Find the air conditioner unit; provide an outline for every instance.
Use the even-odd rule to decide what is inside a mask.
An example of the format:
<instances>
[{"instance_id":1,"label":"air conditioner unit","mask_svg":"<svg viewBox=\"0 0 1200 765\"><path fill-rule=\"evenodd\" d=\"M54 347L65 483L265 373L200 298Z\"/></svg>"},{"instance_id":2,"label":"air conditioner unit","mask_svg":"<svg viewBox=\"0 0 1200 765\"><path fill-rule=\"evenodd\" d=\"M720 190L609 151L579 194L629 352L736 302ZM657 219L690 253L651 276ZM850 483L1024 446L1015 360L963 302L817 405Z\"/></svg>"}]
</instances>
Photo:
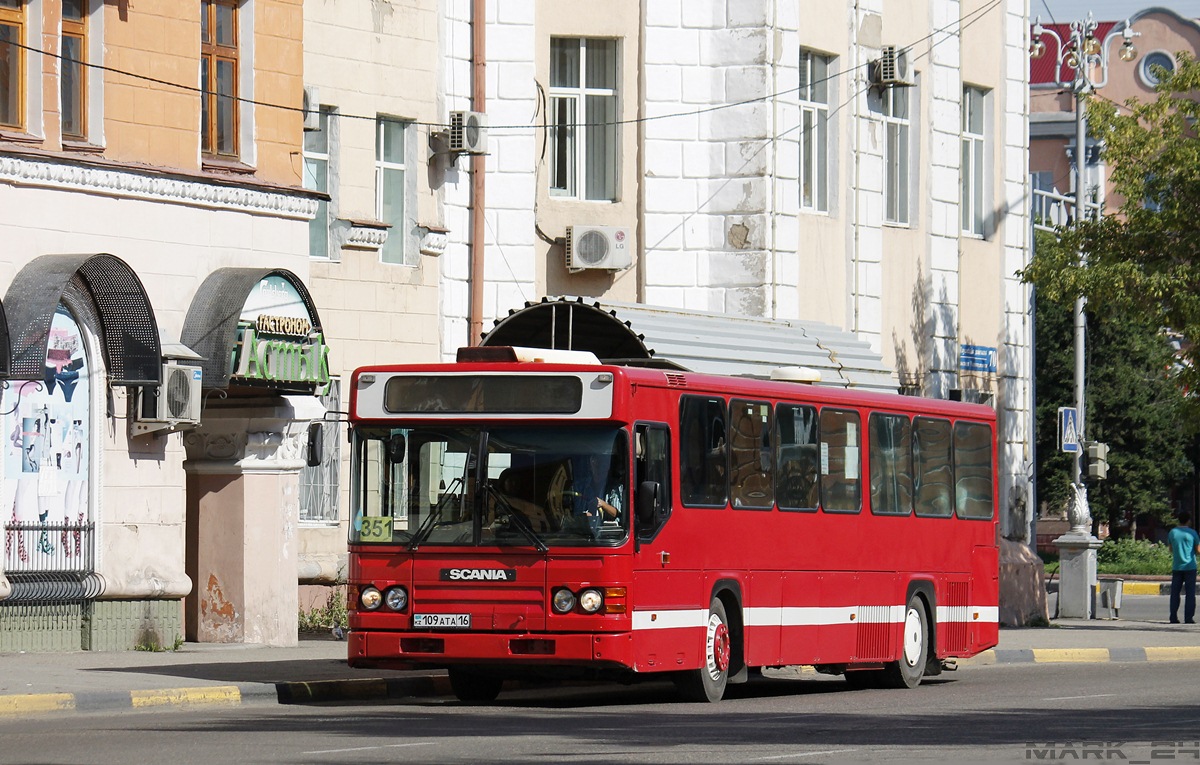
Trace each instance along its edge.
<instances>
[{"instance_id":1,"label":"air conditioner unit","mask_svg":"<svg viewBox=\"0 0 1200 765\"><path fill-rule=\"evenodd\" d=\"M450 116L450 126L448 138L449 151L453 153L485 154L487 150L487 128L488 122L486 114L472 111L451 111Z\"/></svg>"},{"instance_id":2,"label":"air conditioner unit","mask_svg":"<svg viewBox=\"0 0 1200 765\"><path fill-rule=\"evenodd\" d=\"M305 85L303 89L303 98L302 102L303 118L303 128L306 132L320 130L320 108L319 91L317 87Z\"/></svg>"},{"instance_id":3,"label":"air conditioner unit","mask_svg":"<svg viewBox=\"0 0 1200 765\"><path fill-rule=\"evenodd\" d=\"M871 64L871 80L874 85L882 87L893 86L907 87L914 85L914 75L909 52L894 46L883 46L881 50L881 57Z\"/></svg>"},{"instance_id":4,"label":"air conditioner unit","mask_svg":"<svg viewBox=\"0 0 1200 765\"><path fill-rule=\"evenodd\" d=\"M157 387L146 387L139 390L133 427L136 435L162 430L173 430L199 423L201 415L202 385L202 368L169 361L162 366L162 384Z\"/></svg>"},{"instance_id":5,"label":"air conditioner unit","mask_svg":"<svg viewBox=\"0 0 1200 765\"><path fill-rule=\"evenodd\" d=\"M565 257L567 269L573 273L589 269L596 269L613 271L626 269L631 266L634 241L629 229L620 227L600 226L571 226L567 228L565 243Z\"/></svg>"}]
</instances>

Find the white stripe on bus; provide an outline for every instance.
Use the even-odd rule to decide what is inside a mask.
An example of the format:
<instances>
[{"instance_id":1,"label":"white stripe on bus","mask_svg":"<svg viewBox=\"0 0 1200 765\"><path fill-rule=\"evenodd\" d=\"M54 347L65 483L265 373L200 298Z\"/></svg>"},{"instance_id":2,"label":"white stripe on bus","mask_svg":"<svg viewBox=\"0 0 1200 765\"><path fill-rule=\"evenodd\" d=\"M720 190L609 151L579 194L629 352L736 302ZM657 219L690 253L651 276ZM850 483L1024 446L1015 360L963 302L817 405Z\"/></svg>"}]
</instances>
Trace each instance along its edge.
<instances>
[{"instance_id":1,"label":"white stripe on bus","mask_svg":"<svg viewBox=\"0 0 1200 765\"><path fill-rule=\"evenodd\" d=\"M802 627L856 624L904 623L905 606L839 606L835 607L752 607L743 609L743 623L748 627ZM676 610L641 610L633 612L633 630L645 630L691 628L704 628L709 614L703 609L680 609ZM938 624L962 623L993 624L998 623L998 606L944 606L938 608L937 619Z\"/></svg>"}]
</instances>

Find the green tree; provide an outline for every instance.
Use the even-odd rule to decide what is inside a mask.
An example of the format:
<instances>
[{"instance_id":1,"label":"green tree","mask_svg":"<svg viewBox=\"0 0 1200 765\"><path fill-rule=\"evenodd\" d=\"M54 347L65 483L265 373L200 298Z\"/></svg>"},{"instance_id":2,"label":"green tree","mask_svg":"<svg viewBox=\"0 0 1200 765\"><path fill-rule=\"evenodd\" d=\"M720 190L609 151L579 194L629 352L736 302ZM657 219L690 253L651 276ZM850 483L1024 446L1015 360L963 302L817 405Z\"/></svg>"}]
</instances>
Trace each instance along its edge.
<instances>
[{"instance_id":1,"label":"green tree","mask_svg":"<svg viewBox=\"0 0 1200 765\"><path fill-rule=\"evenodd\" d=\"M1131 101L1122 106L1101 98L1091 98L1087 109L1092 137L1104 141L1104 154L1120 204L1120 214L1080 223L1077 227L1061 232L1063 246L1039 255L1023 275L1037 287L1040 298L1067 306L1080 294L1086 295L1093 315L1123 313L1144 326L1167 327L1187 338L1200 338L1200 143L1194 127L1200 120L1200 63L1181 53L1174 74L1163 72L1155 100L1142 103ZM1175 380L1187 390L1196 390L1200 380L1200 345L1184 343ZM1079 265L1077 252L1087 252L1086 268Z\"/></svg>"},{"instance_id":2,"label":"green tree","mask_svg":"<svg viewBox=\"0 0 1200 765\"><path fill-rule=\"evenodd\" d=\"M1170 513L1169 491L1181 480L1190 475L1192 467L1186 450L1192 439L1191 406L1173 380L1174 348L1158 325L1140 313L1089 312L1086 351L1086 429L1088 439L1110 444L1108 480L1091 482L1087 491L1094 522L1107 521L1116 532L1144 513L1166 519ZM1053 507L1065 507L1071 478L1071 458L1058 449L1057 407L1074 405L1073 306L1044 299L1039 292L1036 304L1037 477L1039 499ZM1052 235L1039 233L1035 258L1055 258L1062 247Z\"/></svg>"}]
</instances>

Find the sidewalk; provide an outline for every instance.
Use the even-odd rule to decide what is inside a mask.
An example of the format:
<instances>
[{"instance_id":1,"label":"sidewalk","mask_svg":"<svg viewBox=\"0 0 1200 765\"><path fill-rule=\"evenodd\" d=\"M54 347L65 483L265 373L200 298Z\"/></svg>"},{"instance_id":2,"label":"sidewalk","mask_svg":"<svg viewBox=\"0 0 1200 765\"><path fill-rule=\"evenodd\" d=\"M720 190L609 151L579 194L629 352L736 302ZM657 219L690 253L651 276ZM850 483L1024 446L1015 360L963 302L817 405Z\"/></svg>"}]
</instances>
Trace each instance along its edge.
<instances>
[{"instance_id":1,"label":"sidewalk","mask_svg":"<svg viewBox=\"0 0 1200 765\"><path fill-rule=\"evenodd\" d=\"M132 652L48 654L0 654L0 719L68 711L106 711L164 706L183 707L261 703L270 704L451 696L447 676L441 671L411 672L350 669L345 662L346 642L319 639L301 641L297 646L283 648L238 644L187 644L177 652ZM1194 625L1170 625L1162 621L1058 619L1049 628L1001 629L998 647L958 663L964 667L994 664L1075 662L1200 661L1200 628Z\"/></svg>"}]
</instances>

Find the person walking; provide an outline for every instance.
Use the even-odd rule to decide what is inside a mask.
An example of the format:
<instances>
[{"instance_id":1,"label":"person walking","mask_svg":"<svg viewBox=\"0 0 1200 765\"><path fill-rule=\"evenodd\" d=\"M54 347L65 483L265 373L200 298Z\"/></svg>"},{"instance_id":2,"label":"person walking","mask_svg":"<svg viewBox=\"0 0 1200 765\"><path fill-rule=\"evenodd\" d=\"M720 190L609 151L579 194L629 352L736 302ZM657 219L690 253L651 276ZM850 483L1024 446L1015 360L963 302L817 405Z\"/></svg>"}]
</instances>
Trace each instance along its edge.
<instances>
[{"instance_id":1,"label":"person walking","mask_svg":"<svg viewBox=\"0 0 1200 765\"><path fill-rule=\"evenodd\" d=\"M1168 533L1168 542L1173 556L1172 577L1169 606L1170 610L1170 623L1179 623L1178 612L1182 590L1184 600L1184 622L1190 624L1194 624L1196 607L1195 592L1197 573L1197 552L1200 552L1200 534L1189 526L1191 518L1189 513L1184 512L1179 515L1178 525Z\"/></svg>"}]
</instances>

